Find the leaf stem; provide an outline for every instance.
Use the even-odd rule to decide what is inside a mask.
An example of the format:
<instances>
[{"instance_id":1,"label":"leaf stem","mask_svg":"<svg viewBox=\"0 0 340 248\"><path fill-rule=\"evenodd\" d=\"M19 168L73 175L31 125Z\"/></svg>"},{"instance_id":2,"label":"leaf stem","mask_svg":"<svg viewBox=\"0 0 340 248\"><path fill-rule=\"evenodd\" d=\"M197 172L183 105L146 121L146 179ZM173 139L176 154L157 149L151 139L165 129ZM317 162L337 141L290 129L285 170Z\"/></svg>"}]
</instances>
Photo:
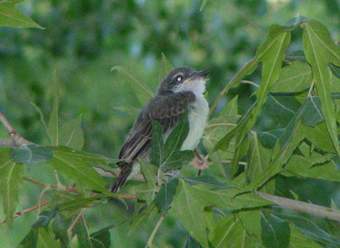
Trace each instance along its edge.
<instances>
[{"instance_id":1,"label":"leaf stem","mask_svg":"<svg viewBox=\"0 0 340 248\"><path fill-rule=\"evenodd\" d=\"M154 228L149 238L145 247L146 248L151 248L155 247L153 245L153 241L163 221L165 217L164 214L162 214L159 219Z\"/></svg>"},{"instance_id":2,"label":"leaf stem","mask_svg":"<svg viewBox=\"0 0 340 248\"><path fill-rule=\"evenodd\" d=\"M45 206L48 205L48 201L47 200L43 200L41 201L37 204L31 207L15 213L14 218L22 216L26 214L34 211L38 209L40 209ZM0 224L2 224L6 223L6 220L4 220L0 222Z\"/></svg>"}]
</instances>

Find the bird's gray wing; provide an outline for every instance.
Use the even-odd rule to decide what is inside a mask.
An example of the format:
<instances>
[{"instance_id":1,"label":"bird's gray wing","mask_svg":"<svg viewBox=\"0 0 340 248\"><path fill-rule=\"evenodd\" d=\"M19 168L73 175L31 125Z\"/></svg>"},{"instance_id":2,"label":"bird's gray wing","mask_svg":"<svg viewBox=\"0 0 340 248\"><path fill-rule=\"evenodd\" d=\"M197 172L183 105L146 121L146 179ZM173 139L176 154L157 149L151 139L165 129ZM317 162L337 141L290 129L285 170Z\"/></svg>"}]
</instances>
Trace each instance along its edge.
<instances>
[{"instance_id":1,"label":"bird's gray wing","mask_svg":"<svg viewBox=\"0 0 340 248\"><path fill-rule=\"evenodd\" d=\"M164 133L174 127L183 113L187 111L188 105L195 100L195 96L192 92L188 92L172 93L154 97L149 103L141 112L122 147L119 156L119 160L118 164L124 165L133 163L138 157L146 152L150 147L152 132L152 121L157 120L161 125Z\"/></svg>"}]
</instances>

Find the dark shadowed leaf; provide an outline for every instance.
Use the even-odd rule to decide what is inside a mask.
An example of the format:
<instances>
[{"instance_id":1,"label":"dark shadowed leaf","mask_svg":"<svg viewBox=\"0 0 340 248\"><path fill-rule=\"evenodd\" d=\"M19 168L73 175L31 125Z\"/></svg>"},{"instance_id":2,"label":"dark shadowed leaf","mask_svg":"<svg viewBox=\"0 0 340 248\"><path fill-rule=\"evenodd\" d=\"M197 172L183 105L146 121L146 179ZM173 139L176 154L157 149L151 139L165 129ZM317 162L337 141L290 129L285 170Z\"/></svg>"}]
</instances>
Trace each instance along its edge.
<instances>
[{"instance_id":1,"label":"dark shadowed leaf","mask_svg":"<svg viewBox=\"0 0 340 248\"><path fill-rule=\"evenodd\" d=\"M30 164L35 164L48 161L53 158L53 152L51 148L49 147L40 146L33 144L31 145L23 146L13 149L12 154L12 159L18 163L22 163L32 165Z\"/></svg>"},{"instance_id":2,"label":"dark shadowed leaf","mask_svg":"<svg viewBox=\"0 0 340 248\"><path fill-rule=\"evenodd\" d=\"M162 133L162 128L159 122L157 121L153 121L152 124L152 137L151 146L150 159L151 163L159 167L164 159L164 143Z\"/></svg>"},{"instance_id":3,"label":"dark shadowed leaf","mask_svg":"<svg viewBox=\"0 0 340 248\"><path fill-rule=\"evenodd\" d=\"M319 97L309 96L311 97L307 97L306 104L302 117L303 123L309 126L315 127L318 124L324 120L321 110L320 98Z\"/></svg>"},{"instance_id":4,"label":"dark shadowed leaf","mask_svg":"<svg viewBox=\"0 0 340 248\"><path fill-rule=\"evenodd\" d=\"M265 247L272 248L272 247L283 248L289 247L290 233L290 228L288 222L272 214L267 214L261 213L262 239L265 246Z\"/></svg>"},{"instance_id":5,"label":"dark shadowed leaf","mask_svg":"<svg viewBox=\"0 0 340 248\"><path fill-rule=\"evenodd\" d=\"M164 148L164 163L166 164L168 160L171 160L175 152L180 150L182 145L184 141L187 136L189 129L189 125L188 118L187 114L183 114L175 128L173 129L166 141Z\"/></svg>"},{"instance_id":6,"label":"dark shadowed leaf","mask_svg":"<svg viewBox=\"0 0 340 248\"><path fill-rule=\"evenodd\" d=\"M91 234L90 236L92 243L92 244L91 248L110 248L111 242L110 232L109 231L111 227L109 227L100 230L96 232Z\"/></svg>"},{"instance_id":7,"label":"dark shadowed leaf","mask_svg":"<svg viewBox=\"0 0 340 248\"><path fill-rule=\"evenodd\" d=\"M155 199L155 203L159 210L163 213L167 211L169 209L173 199L176 192L177 187L178 183L178 179L176 178L174 179L173 179L169 182L165 184L163 184Z\"/></svg>"}]
</instances>

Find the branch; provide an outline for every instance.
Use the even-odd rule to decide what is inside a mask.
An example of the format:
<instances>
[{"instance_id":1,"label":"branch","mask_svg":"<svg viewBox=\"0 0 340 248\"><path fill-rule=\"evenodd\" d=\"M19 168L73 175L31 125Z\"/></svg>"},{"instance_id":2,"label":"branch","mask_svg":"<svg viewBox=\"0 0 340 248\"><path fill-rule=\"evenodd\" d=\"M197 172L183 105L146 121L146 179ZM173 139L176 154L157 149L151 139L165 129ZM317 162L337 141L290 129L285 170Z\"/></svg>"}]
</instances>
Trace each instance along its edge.
<instances>
[{"instance_id":1,"label":"branch","mask_svg":"<svg viewBox=\"0 0 340 248\"><path fill-rule=\"evenodd\" d=\"M278 205L282 208L285 208L294 210L300 212L305 213L319 217L324 218L325 218L339 222L340 222L340 211L331 208L325 207L310 203L307 203L302 201L294 200L283 197L281 197L262 192L257 191L256 193L261 197Z\"/></svg>"},{"instance_id":2,"label":"branch","mask_svg":"<svg viewBox=\"0 0 340 248\"><path fill-rule=\"evenodd\" d=\"M27 140L19 134L16 131L5 116L1 111L0 113L0 121L3 125L7 131L9 136L10 136L12 142L11 142L8 140L0 140L0 146L19 146L33 143Z\"/></svg>"},{"instance_id":3,"label":"branch","mask_svg":"<svg viewBox=\"0 0 340 248\"><path fill-rule=\"evenodd\" d=\"M46 206L47 204L48 206L48 201L46 200L42 200L42 201L35 205L31 207L15 213L14 218L21 216L34 211L41 208L42 207ZM2 224L6 223L6 220L4 220L0 222L0 224Z\"/></svg>"},{"instance_id":4,"label":"branch","mask_svg":"<svg viewBox=\"0 0 340 248\"><path fill-rule=\"evenodd\" d=\"M78 189L76 187L72 186L68 186L52 184L46 184L35 179L28 177L24 176L23 179L26 181L36 185L44 189L49 188L54 190L61 191L69 193L79 193ZM125 194L119 193L116 193L112 194L112 197L123 200L133 200L137 199L137 196L132 194ZM96 195L96 193L93 194Z\"/></svg>"}]
</instances>

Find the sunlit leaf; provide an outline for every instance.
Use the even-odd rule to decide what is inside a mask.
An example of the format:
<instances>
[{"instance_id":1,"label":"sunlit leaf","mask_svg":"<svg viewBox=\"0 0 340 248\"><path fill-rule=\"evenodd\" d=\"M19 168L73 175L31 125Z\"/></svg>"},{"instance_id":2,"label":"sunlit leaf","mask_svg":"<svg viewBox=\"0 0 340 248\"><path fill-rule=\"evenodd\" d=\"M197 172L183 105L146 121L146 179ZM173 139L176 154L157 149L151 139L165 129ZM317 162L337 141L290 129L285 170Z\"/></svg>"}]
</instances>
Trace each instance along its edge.
<instances>
[{"instance_id":1,"label":"sunlit leaf","mask_svg":"<svg viewBox=\"0 0 340 248\"><path fill-rule=\"evenodd\" d=\"M294 93L299 92L305 90L309 88L311 84L312 74L310 66L308 64L297 61L294 61L289 65L283 68L282 70L279 78L273 85L271 92L284 92L289 93L287 92Z\"/></svg>"},{"instance_id":2,"label":"sunlit leaf","mask_svg":"<svg viewBox=\"0 0 340 248\"><path fill-rule=\"evenodd\" d=\"M242 248L251 247L262 247L261 242L260 231L260 218L259 211L248 211L238 214L232 215L222 219L216 225L215 229L211 232L210 237L211 243L214 245L212 246L218 248L227 247L238 247Z\"/></svg>"},{"instance_id":3,"label":"sunlit leaf","mask_svg":"<svg viewBox=\"0 0 340 248\"><path fill-rule=\"evenodd\" d=\"M178 192L175 197L172 210L176 216L193 238L200 242L202 245L207 244L206 231L208 225L204 216L204 210L207 206L229 210L238 210L270 205L270 203L253 194L244 194L234 197L240 189L233 187L228 187L223 189L217 189L206 184L199 184L191 185L183 180L181 180L178 188Z\"/></svg>"},{"instance_id":4,"label":"sunlit leaf","mask_svg":"<svg viewBox=\"0 0 340 248\"><path fill-rule=\"evenodd\" d=\"M42 27L30 18L24 15L16 9L16 2L13 2L3 1L1 2L0 3L0 26L6 27L21 28L38 28L42 29Z\"/></svg>"},{"instance_id":5,"label":"sunlit leaf","mask_svg":"<svg viewBox=\"0 0 340 248\"><path fill-rule=\"evenodd\" d=\"M60 144L74 149L80 150L83 148L84 142L84 134L81 125L82 119L83 118L79 117L63 123L61 130Z\"/></svg>"},{"instance_id":6,"label":"sunlit leaf","mask_svg":"<svg viewBox=\"0 0 340 248\"><path fill-rule=\"evenodd\" d=\"M6 216L6 221L8 224L12 224L14 214L18 203L19 193L19 187L22 182L22 177L24 169L22 164L17 163L10 158L10 149L2 149L0 152L0 190L4 212Z\"/></svg>"},{"instance_id":7,"label":"sunlit leaf","mask_svg":"<svg viewBox=\"0 0 340 248\"><path fill-rule=\"evenodd\" d=\"M323 25L316 21L310 21L303 24L304 29L303 36L304 49L306 58L312 67L313 73L313 78L315 81L317 92L320 98L322 111L326 122L327 128L333 142L333 144L338 154L340 154L340 149L337 135L337 131L335 113L335 106L331 96L331 72L328 66L329 63L333 63L340 66L340 48L336 46L332 40L328 31Z\"/></svg>"},{"instance_id":8,"label":"sunlit leaf","mask_svg":"<svg viewBox=\"0 0 340 248\"><path fill-rule=\"evenodd\" d=\"M77 184L86 188L101 191L105 191L105 182L94 169L94 166L96 166L96 163L105 162L104 158L89 155L89 154L74 151L70 149L64 148L56 148L53 152L53 159L49 163L63 176L72 180Z\"/></svg>"},{"instance_id":9,"label":"sunlit leaf","mask_svg":"<svg viewBox=\"0 0 340 248\"><path fill-rule=\"evenodd\" d=\"M49 248L53 247L57 248L61 247L60 242L56 240L55 239L53 233L44 228L40 228L38 232L38 237L37 248Z\"/></svg>"}]
</instances>

